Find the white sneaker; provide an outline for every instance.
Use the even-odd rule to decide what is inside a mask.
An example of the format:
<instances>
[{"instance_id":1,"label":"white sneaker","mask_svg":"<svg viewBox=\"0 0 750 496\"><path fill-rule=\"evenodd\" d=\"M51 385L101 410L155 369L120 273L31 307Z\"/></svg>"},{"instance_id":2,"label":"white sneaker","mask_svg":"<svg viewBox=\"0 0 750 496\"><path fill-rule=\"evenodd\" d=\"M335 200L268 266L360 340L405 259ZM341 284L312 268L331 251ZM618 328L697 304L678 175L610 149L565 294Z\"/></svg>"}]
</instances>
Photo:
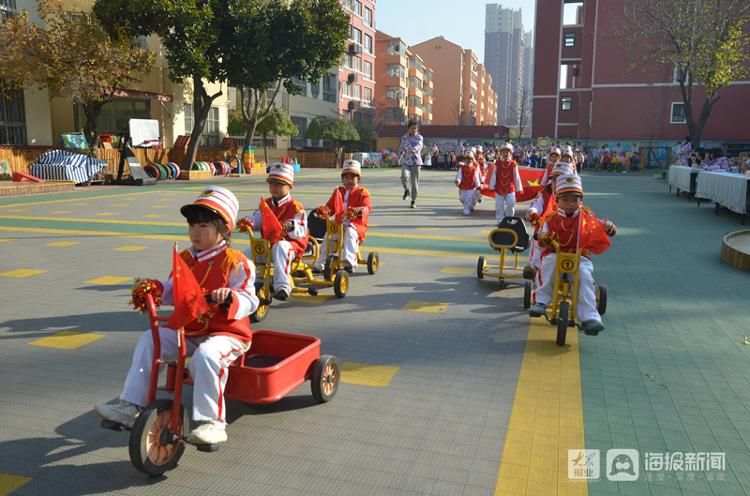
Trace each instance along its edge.
<instances>
[{"instance_id":1,"label":"white sneaker","mask_svg":"<svg viewBox=\"0 0 750 496\"><path fill-rule=\"evenodd\" d=\"M201 424L190 432L187 438L187 441L194 444L219 444L227 441L227 436L224 423L219 421L208 421Z\"/></svg>"},{"instance_id":2,"label":"white sneaker","mask_svg":"<svg viewBox=\"0 0 750 496\"><path fill-rule=\"evenodd\" d=\"M104 419L121 424L126 427L132 429L135 421L140 412L139 408L135 405L121 399L117 404L109 404L104 402L100 403L95 406L95 412Z\"/></svg>"}]
</instances>

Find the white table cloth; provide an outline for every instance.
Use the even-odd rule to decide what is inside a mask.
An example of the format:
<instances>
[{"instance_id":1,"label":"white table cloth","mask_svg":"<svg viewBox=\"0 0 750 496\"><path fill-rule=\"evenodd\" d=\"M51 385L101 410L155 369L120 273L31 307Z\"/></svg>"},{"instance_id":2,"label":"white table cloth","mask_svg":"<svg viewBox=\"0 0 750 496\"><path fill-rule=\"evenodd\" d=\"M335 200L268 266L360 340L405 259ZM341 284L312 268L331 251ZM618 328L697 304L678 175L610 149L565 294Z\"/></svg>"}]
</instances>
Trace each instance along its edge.
<instances>
[{"instance_id":1,"label":"white table cloth","mask_svg":"<svg viewBox=\"0 0 750 496\"><path fill-rule=\"evenodd\" d=\"M690 193L691 191L690 186L691 174L697 174L699 171L686 166L673 165L669 167L668 176L668 183L670 187L678 188L678 190Z\"/></svg>"},{"instance_id":2,"label":"white table cloth","mask_svg":"<svg viewBox=\"0 0 750 496\"><path fill-rule=\"evenodd\" d=\"M748 213L747 208L747 202L748 184L750 178L742 174L729 173L725 172L715 172L701 171L697 178L696 197L702 199L707 199L715 202L722 206L727 208L732 211L744 215Z\"/></svg>"}]
</instances>

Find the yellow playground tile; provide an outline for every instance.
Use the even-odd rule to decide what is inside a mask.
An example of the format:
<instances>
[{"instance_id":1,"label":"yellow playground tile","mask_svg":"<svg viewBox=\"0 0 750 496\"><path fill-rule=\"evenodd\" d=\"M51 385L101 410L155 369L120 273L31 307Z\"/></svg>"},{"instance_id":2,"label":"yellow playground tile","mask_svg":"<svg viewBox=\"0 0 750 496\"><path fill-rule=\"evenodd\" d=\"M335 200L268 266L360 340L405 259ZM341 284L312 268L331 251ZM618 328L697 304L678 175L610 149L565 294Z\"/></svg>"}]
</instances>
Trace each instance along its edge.
<instances>
[{"instance_id":1,"label":"yellow playground tile","mask_svg":"<svg viewBox=\"0 0 750 496\"><path fill-rule=\"evenodd\" d=\"M416 229L419 231L437 231L441 230L441 228L435 227L420 227Z\"/></svg>"},{"instance_id":2,"label":"yellow playground tile","mask_svg":"<svg viewBox=\"0 0 750 496\"><path fill-rule=\"evenodd\" d=\"M78 203L73 203L70 205L77 206L87 206L90 204L86 203L80 202Z\"/></svg>"},{"instance_id":3,"label":"yellow playground tile","mask_svg":"<svg viewBox=\"0 0 750 496\"><path fill-rule=\"evenodd\" d=\"M47 246L60 247L68 247L77 245L81 244L79 242L65 241L56 241L58 242L54 242L46 243Z\"/></svg>"},{"instance_id":4,"label":"yellow playground tile","mask_svg":"<svg viewBox=\"0 0 750 496\"><path fill-rule=\"evenodd\" d=\"M470 275L475 273L477 269L470 267L458 267L446 266L441 269L442 274L443 273L461 275Z\"/></svg>"},{"instance_id":5,"label":"yellow playground tile","mask_svg":"<svg viewBox=\"0 0 750 496\"><path fill-rule=\"evenodd\" d=\"M127 246L122 246L114 249L113 251L129 252L133 252L140 251L147 249L147 247L145 246L131 245L125 245Z\"/></svg>"},{"instance_id":6,"label":"yellow playground tile","mask_svg":"<svg viewBox=\"0 0 750 496\"><path fill-rule=\"evenodd\" d=\"M29 477L20 476L4 473L0 473L0 495L3 496L8 495L15 491L33 479Z\"/></svg>"},{"instance_id":7,"label":"yellow playground tile","mask_svg":"<svg viewBox=\"0 0 750 496\"><path fill-rule=\"evenodd\" d=\"M89 284L102 285L115 285L124 283L132 281L133 279L132 277L112 276L104 276L92 279L84 281Z\"/></svg>"},{"instance_id":8,"label":"yellow playground tile","mask_svg":"<svg viewBox=\"0 0 750 496\"><path fill-rule=\"evenodd\" d=\"M11 210L7 210L7 212L14 213L21 213L29 211L26 209L13 209Z\"/></svg>"},{"instance_id":9,"label":"yellow playground tile","mask_svg":"<svg viewBox=\"0 0 750 496\"><path fill-rule=\"evenodd\" d=\"M148 208L157 209L165 209L169 207L165 205L164 205L152 205Z\"/></svg>"},{"instance_id":10,"label":"yellow playground tile","mask_svg":"<svg viewBox=\"0 0 750 496\"><path fill-rule=\"evenodd\" d=\"M49 214L54 214L59 215L68 214L72 213L72 211L64 210L57 210L55 211L50 211Z\"/></svg>"},{"instance_id":11,"label":"yellow playground tile","mask_svg":"<svg viewBox=\"0 0 750 496\"><path fill-rule=\"evenodd\" d=\"M411 300L401 309L403 310L414 311L418 312L429 313L441 313L446 311L448 307L448 303L444 303L425 301L415 300Z\"/></svg>"},{"instance_id":12,"label":"yellow playground tile","mask_svg":"<svg viewBox=\"0 0 750 496\"><path fill-rule=\"evenodd\" d=\"M0 273L0 276L18 278L25 278L34 276L42 274L47 272L46 270L24 269L18 269L14 270Z\"/></svg>"},{"instance_id":13,"label":"yellow playground tile","mask_svg":"<svg viewBox=\"0 0 750 496\"><path fill-rule=\"evenodd\" d=\"M108 216L113 216L117 215L116 213L108 212L102 212L94 214L97 216L107 217Z\"/></svg>"},{"instance_id":14,"label":"yellow playground tile","mask_svg":"<svg viewBox=\"0 0 750 496\"><path fill-rule=\"evenodd\" d=\"M11 238L0 238L0 243L6 243L11 241Z\"/></svg>"},{"instance_id":15,"label":"yellow playground tile","mask_svg":"<svg viewBox=\"0 0 750 496\"><path fill-rule=\"evenodd\" d=\"M344 362L341 369L341 379L342 383L355 384L376 387L387 387L399 371L399 367L395 366L379 365L354 362Z\"/></svg>"},{"instance_id":16,"label":"yellow playground tile","mask_svg":"<svg viewBox=\"0 0 750 496\"><path fill-rule=\"evenodd\" d=\"M458 217L454 216L441 216L437 217L437 220L454 220Z\"/></svg>"},{"instance_id":17,"label":"yellow playground tile","mask_svg":"<svg viewBox=\"0 0 750 496\"><path fill-rule=\"evenodd\" d=\"M126 203L114 203L109 206L111 207L127 207L130 205Z\"/></svg>"},{"instance_id":18,"label":"yellow playground tile","mask_svg":"<svg viewBox=\"0 0 750 496\"><path fill-rule=\"evenodd\" d=\"M153 218L151 219L161 218L164 216L160 214L147 214L142 217L147 218Z\"/></svg>"},{"instance_id":19,"label":"yellow playground tile","mask_svg":"<svg viewBox=\"0 0 750 496\"><path fill-rule=\"evenodd\" d=\"M68 330L64 330L47 337L38 339L28 343L35 346L59 349L73 350L85 345L89 344L102 338L104 334L92 332L80 332Z\"/></svg>"}]
</instances>

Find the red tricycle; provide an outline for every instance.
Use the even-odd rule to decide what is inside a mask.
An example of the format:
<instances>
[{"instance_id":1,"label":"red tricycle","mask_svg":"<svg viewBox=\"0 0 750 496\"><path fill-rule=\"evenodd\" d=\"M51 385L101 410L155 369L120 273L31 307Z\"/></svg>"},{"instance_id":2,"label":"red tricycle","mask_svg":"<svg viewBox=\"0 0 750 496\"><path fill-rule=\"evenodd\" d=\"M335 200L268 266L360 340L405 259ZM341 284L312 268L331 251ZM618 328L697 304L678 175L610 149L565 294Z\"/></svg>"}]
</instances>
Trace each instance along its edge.
<instances>
[{"instance_id":1,"label":"red tricycle","mask_svg":"<svg viewBox=\"0 0 750 496\"><path fill-rule=\"evenodd\" d=\"M340 368L336 357L331 355L320 355L320 341L317 337L266 330L253 330L251 349L231 366L225 390L225 398L237 400L250 404L266 404L278 401L307 380L311 381L312 396L319 402L328 402L336 394L340 380ZM190 430L190 417L182 403L183 385L192 383L185 365L187 350L184 329L176 329L179 353L175 360L161 359L160 354L159 324L169 320L158 315L152 296L147 294L147 306L154 345L148 400L148 404L138 416L130 434L129 443L130 460L136 469L151 476L159 476L176 467L188 443L185 438ZM167 365L165 386L159 387L158 378L161 365ZM157 389L172 392L173 399L156 398ZM200 451L217 451L218 445L195 445ZM103 421L102 426L110 428L120 425L108 425Z\"/></svg>"}]
</instances>

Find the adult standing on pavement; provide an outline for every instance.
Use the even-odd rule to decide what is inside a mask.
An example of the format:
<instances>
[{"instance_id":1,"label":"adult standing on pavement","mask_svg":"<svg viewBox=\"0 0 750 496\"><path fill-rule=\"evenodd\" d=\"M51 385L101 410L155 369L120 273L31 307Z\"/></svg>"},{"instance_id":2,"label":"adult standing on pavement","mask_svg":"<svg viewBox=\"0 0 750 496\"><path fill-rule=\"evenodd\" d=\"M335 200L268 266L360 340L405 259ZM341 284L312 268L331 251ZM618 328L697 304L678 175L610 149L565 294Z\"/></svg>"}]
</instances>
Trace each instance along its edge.
<instances>
[{"instance_id":1,"label":"adult standing on pavement","mask_svg":"<svg viewBox=\"0 0 750 496\"><path fill-rule=\"evenodd\" d=\"M409 121L407 133L402 136L399 148L399 160L401 167L401 180L404 190L403 199L405 200L411 196L411 202L410 207L415 209L415 204L418 192L419 175L422 164L421 152L424 146L423 138L418 131L418 124L414 121Z\"/></svg>"}]
</instances>

